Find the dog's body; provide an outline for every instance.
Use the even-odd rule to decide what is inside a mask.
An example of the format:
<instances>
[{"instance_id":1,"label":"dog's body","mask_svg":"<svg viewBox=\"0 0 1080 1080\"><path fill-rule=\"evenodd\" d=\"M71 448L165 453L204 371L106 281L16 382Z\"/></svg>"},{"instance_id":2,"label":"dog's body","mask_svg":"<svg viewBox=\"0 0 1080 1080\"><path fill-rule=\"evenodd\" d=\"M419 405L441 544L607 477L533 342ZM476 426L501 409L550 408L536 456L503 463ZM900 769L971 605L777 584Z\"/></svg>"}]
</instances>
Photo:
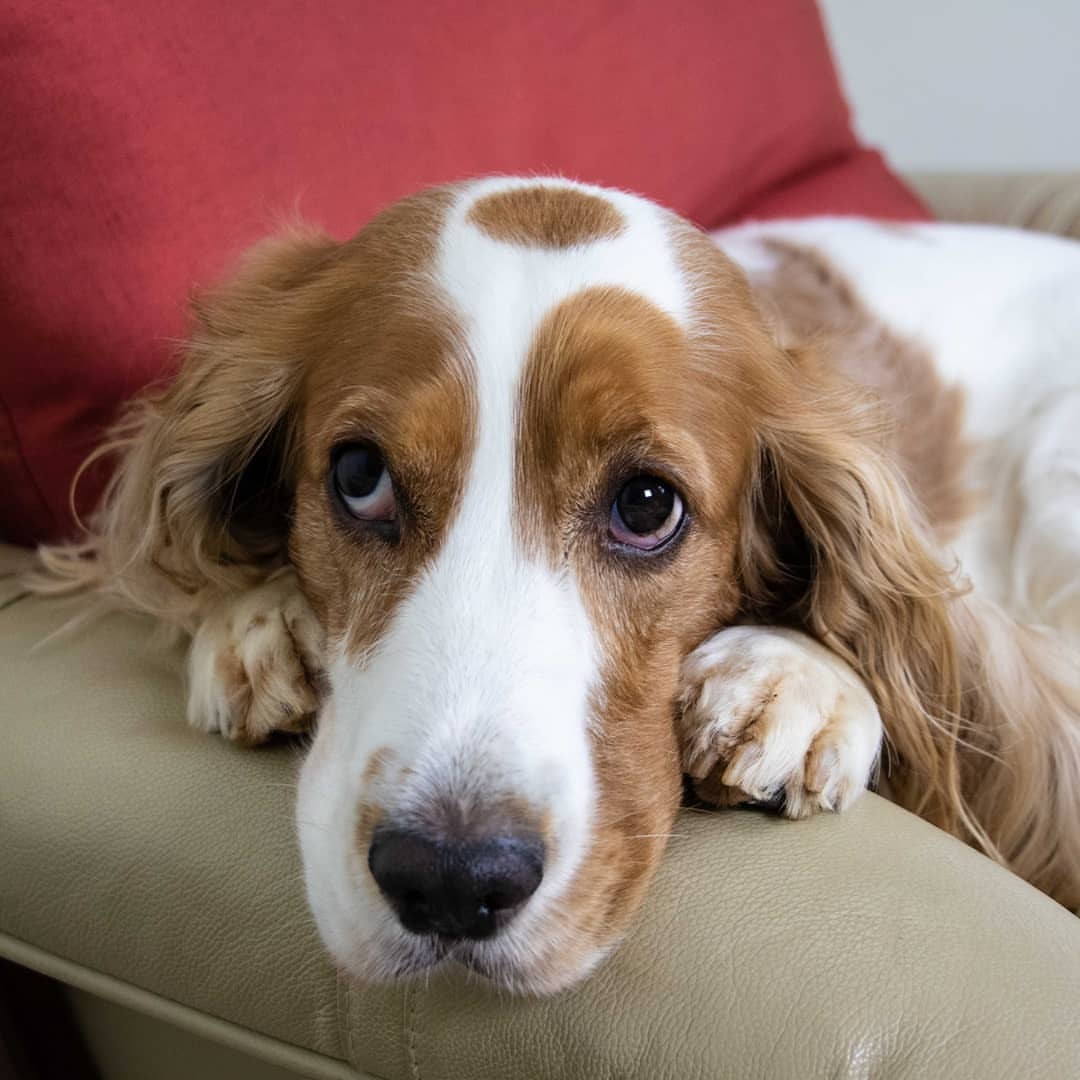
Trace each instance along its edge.
<instances>
[{"instance_id":1,"label":"dog's body","mask_svg":"<svg viewBox=\"0 0 1080 1080\"><path fill-rule=\"evenodd\" d=\"M1080 247L1074 242L1004 228L940 224L894 228L853 219L824 219L746 227L716 234L717 242L748 272L782 323L791 288L800 291L799 303L818 324L800 331L852 338L861 330L864 355L856 358L870 387L881 391L880 359L864 356L890 332L906 343L907 387L917 408L933 420L919 432L919 444L931 448L930 461L915 463L917 489L928 474L941 491L930 493L931 521L954 551L979 596L995 601L1020 621L1050 625L1080 637ZM866 327L835 324L837 282L822 282L817 291L808 281L812 256L853 287L879 337L866 342ZM916 367L931 361L934 401L929 400ZM792 249L801 250L804 266L792 268ZM919 417L904 415L900 422L919 425ZM958 461L956 443L968 444Z\"/></svg>"},{"instance_id":2,"label":"dog's body","mask_svg":"<svg viewBox=\"0 0 1080 1080\"><path fill-rule=\"evenodd\" d=\"M880 790L998 858L1071 907L1080 906L1080 675L1069 635L1080 625L1080 362L1080 246L989 230L823 221L732 230L715 238L746 271L752 287L709 239L652 205L622 194L556 181L494 179L429 192L391 208L346 245L303 233L258 250L234 282L204 301L185 367L169 392L133 412L117 439L123 458L89 542L43 554L57 587L88 586L190 633L190 719L245 742L307 725L321 697L319 729L301 776L298 821L312 910L336 959L367 978L408 974L451 957L506 985L544 991L581 978L616 941L639 903L678 807L684 767L713 802L773 801L791 817L849 805L872 778L885 728ZM970 594L954 572L954 552L976 587Z\"/></svg>"},{"instance_id":3,"label":"dog's body","mask_svg":"<svg viewBox=\"0 0 1080 1080\"><path fill-rule=\"evenodd\" d=\"M781 339L817 341L840 371L874 391L890 411L890 448L924 513L944 561L958 565L957 578L971 593L954 606L955 630L970 640L969 696L979 698L957 735L966 744L961 782L973 821L960 832L1076 911L1080 898L1080 582L1080 244L1003 228L941 224L893 227L845 218L747 226L714 237L747 272Z\"/></svg>"}]
</instances>

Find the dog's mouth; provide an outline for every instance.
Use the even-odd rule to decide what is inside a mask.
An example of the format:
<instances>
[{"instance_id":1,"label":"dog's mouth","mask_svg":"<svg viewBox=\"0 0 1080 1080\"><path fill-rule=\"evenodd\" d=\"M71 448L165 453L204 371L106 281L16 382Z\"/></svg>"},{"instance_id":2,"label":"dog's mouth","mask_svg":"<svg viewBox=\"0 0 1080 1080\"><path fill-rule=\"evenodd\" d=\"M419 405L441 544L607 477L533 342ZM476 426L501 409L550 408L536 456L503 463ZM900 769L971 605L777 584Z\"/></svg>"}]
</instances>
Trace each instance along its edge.
<instances>
[{"instance_id":1,"label":"dog's mouth","mask_svg":"<svg viewBox=\"0 0 1080 1080\"><path fill-rule=\"evenodd\" d=\"M360 977L377 982L407 981L457 971L511 994L544 995L557 991L578 980L609 952L608 948L596 949L580 969L570 966L565 970L549 949L541 948L534 950L521 941L499 934L483 939L453 938L436 934L418 934L406 933L384 949L377 970L367 968Z\"/></svg>"},{"instance_id":2,"label":"dog's mouth","mask_svg":"<svg viewBox=\"0 0 1080 1080\"><path fill-rule=\"evenodd\" d=\"M497 939L476 940L457 938L436 934L410 935L408 942L392 963L389 973L390 980L404 979L459 968L506 989L519 990L531 985L533 980L524 972L516 969L503 954Z\"/></svg>"}]
</instances>

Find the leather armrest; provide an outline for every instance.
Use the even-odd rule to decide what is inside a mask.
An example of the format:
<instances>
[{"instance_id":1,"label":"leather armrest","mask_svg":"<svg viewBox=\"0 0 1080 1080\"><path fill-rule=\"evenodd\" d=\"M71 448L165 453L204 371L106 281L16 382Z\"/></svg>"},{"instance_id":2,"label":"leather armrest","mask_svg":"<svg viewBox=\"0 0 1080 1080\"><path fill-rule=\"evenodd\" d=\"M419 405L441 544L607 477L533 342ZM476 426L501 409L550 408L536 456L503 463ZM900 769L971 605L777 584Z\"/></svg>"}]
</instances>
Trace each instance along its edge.
<instances>
[{"instance_id":1,"label":"leather armrest","mask_svg":"<svg viewBox=\"0 0 1080 1080\"><path fill-rule=\"evenodd\" d=\"M454 974L400 987L364 988L334 973L315 937L301 887L291 818L296 749L242 751L185 728L178 674L146 644L146 623L116 615L41 646L81 606L24 596L0 609L0 953L270 1058L290 1047L327 1063L325 1074L351 1067L385 1080L644 1077L649 1080L729 1077L807 1080L838 1075L992 1077L1080 1075L1080 921L992 862L883 800L868 795L848 814L792 823L750 811L684 812L643 911L626 944L581 988L547 1000L509 998Z\"/></svg>"},{"instance_id":2,"label":"leather armrest","mask_svg":"<svg viewBox=\"0 0 1080 1080\"><path fill-rule=\"evenodd\" d=\"M1080 172L1064 173L912 173L906 178L938 217L944 220L977 222L1015 226L1080 239Z\"/></svg>"},{"instance_id":3,"label":"leather armrest","mask_svg":"<svg viewBox=\"0 0 1080 1080\"><path fill-rule=\"evenodd\" d=\"M468 1080L502 1080L509 1076L573 1078L620 1077L679 1080L717 1077L805 1080L835 1076L990 1078L1080 1075L1080 1038L1075 1021L1076 992L1080 987L1080 921L983 857L878 797L868 795L848 814L794 823L747 811L684 813L636 930L603 969L577 990L545 1002L510 999L456 977L416 985L404 994L361 994L349 999L349 1030L398 1024L403 1041L367 1067L387 1077L437 1076Z\"/></svg>"}]
</instances>

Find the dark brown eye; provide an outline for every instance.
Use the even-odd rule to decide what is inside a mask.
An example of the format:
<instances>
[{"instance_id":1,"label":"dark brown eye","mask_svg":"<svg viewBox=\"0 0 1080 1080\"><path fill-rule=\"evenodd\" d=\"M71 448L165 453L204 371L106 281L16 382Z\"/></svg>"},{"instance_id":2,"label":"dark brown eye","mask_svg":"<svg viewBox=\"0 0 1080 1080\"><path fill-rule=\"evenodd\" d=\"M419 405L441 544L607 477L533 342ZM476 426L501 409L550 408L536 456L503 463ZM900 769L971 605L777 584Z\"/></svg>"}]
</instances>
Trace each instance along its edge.
<instances>
[{"instance_id":1,"label":"dark brown eye","mask_svg":"<svg viewBox=\"0 0 1080 1080\"><path fill-rule=\"evenodd\" d=\"M676 531L684 516L683 502L677 491L665 481L655 476L642 475L629 480L620 490L612 507L609 532L617 542L643 550L653 550L664 544Z\"/></svg>"},{"instance_id":2,"label":"dark brown eye","mask_svg":"<svg viewBox=\"0 0 1080 1080\"><path fill-rule=\"evenodd\" d=\"M381 452L378 447L370 443L350 444L339 450L334 459L332 476L335 492L350 514L362 520L392 520L396 512L396 503L391 479Z\"/></svg>"}]
</instances>

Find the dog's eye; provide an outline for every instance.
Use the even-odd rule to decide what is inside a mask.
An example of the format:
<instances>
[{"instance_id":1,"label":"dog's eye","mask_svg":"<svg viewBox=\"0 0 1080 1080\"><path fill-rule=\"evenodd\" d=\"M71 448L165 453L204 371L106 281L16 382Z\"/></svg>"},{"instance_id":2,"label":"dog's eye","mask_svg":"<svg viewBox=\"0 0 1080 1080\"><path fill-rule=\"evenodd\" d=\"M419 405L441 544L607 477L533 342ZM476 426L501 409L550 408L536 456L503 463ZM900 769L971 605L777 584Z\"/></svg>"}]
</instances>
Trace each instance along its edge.
<instances>
[{"instance_id":1,"label":"dog's eye","mask_svg":"<svg viewBox=\"0 0 1080 1080\"><path fill-rule=\"evenodd\" d=\"M642 475L629 480L620 490L612 507L609 527L612 538L620 543L647 551L658 549L675 534L684 517L684 504L678 492L667 482L655 476Z\"/></svg>"},{"instance_id":2,"label":"dog's eye","mask_svg":"<svg viewBox=\"0 0 1080 1080\"><path fill-rule=\"evenodd\" d=\"M392 482L381 451L371 443L348 445L338 452L333 465L333 481L335 490L343 504L353 516L364 520L389 521L395 519L396 505Z\"/></svg>"}]
</instances>

